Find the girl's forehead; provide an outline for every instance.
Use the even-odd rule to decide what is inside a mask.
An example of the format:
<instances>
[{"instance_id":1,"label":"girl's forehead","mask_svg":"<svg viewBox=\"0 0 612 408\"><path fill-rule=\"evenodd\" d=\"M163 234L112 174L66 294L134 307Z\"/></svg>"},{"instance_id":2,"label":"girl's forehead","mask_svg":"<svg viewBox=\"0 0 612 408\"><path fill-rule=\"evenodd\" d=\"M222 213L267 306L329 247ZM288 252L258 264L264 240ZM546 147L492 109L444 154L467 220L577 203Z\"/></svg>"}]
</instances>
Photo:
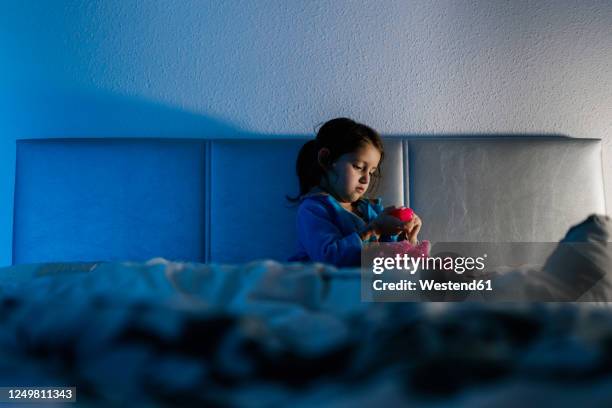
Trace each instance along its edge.
<instances>
[{"instance_id":1,"label":"girl's forehead","mask_svg":"<svg viewBox=\"0 0 612 408\"><path fill-rule=\"evenodd\" d=\"M357 150L353 152L345 154L347 160L355 160L359 161L366 162L370 165L377 166L380 159L380 152L375 147L370 144L361 147Z\"/></svg>"}]
</instances>

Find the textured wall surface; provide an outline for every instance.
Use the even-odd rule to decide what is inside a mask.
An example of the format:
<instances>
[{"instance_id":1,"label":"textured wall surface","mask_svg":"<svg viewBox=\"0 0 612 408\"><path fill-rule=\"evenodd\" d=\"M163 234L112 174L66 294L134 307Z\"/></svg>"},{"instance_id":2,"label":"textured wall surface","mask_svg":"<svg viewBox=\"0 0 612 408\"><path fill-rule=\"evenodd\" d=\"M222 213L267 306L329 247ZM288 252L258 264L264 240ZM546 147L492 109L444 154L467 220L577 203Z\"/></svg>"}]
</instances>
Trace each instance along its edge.
<instances>
[{"instance_id":1,"label":"textured wall surface","mask_svg":"<svg viewBox=\"0 0 612 408\"><path fill-rule=\"evenodd\" d=\"M463 133L550 133L603 139L608 210L612 207L612 67L612 4L609 0L595 1L349 1L141 1L119 0L89 1L10 1L0 4L0 265L10 264L16 138L151 136L180 137L258 137L270 135L308 135L315 125L338 115L352 116L387 134L409 135Z\"/></svg>"}]
</instances>

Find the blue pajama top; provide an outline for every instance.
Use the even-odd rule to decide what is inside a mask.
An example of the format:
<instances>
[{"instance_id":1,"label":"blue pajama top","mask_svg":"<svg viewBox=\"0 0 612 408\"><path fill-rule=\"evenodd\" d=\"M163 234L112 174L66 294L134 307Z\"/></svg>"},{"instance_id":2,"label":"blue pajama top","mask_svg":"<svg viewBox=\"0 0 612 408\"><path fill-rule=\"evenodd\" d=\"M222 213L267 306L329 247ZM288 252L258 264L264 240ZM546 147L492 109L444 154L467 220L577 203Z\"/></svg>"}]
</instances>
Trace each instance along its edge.
<instances>
[{"instance_id":1,"label":"blue pajama top","mask_svg":"<svg viewBox=\"0 0 612 408\"><path fill-rule=\"evenodd\" d=\"M338 267L359 267L361 262L361 252L364 242L372 242L378 240L373 235L367 240L363 242L358 232L369 222L378 216L383 210L381 198L371 199L362 198L358 200L357 207L365 220L342 207L334 197L326 193L317 192L308 194L301 198L296 221L298 241L297 248L297 253L289 258L288 262L320 262L332 264ZM380 237L381 242L396 242L398 235Z\"/></svg>"}]
</instances>

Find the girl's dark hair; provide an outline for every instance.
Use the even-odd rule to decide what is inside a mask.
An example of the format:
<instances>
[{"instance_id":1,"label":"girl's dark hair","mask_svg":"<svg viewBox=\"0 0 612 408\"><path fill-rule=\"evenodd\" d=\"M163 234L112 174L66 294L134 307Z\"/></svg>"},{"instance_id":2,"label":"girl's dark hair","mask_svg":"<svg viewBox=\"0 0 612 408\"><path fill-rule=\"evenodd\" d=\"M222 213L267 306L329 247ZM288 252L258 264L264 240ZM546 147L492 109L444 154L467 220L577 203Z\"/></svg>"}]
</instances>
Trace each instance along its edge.
<instances>
[{"instance_id":1,"label":"girl's dark hair","mask_svg":"<svg viewBox=\"0 0 612 408\"><path fill-rule=\"evenodd\" d=\"M320 183L321 179L327 175L324 169L318 162L318 152L323 148L329 149L330 153L325 164L330 165L344 154L354 152L369 143L379 151L381 156L377 172L381 175L381 167L384 157L384 150L381 137L374 129L348 118L335 118L324 123L319 129L315 138L305 143L300 150L296 163L296 172L299 180L300 192L297 197L286 196L287 200L293 203L298 202L300 198ZM373 179L375 189L378 179Z\"/></svg>"}]
</instances>

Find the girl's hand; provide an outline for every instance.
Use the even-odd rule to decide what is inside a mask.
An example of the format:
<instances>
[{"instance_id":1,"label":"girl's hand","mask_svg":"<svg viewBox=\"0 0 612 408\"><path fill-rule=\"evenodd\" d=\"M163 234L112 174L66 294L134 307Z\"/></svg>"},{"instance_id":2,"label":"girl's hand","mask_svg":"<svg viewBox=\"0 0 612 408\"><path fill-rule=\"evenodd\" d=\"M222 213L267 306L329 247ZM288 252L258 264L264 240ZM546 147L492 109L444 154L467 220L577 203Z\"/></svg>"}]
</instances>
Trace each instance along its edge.
<instances>
[{"instance_id":1,"label":"girl's hand","mask_svg":"<svg viewBox=\"0 0 612 408\"><path fill-rule=\"evenodd\" d=\"M405 223L401 221L395 217L388 214L396 207L387 207L384 211L377 216L371 223L372 226L376 235L394 235L399 233L405 229Z\"/></svg>"},{"instance_id":2,"label":"girl's hand","mask_svg":"<svg viewBox=\"0 0 612 408\"><path fill-rule=\"evenodd\" d=\"M404 222L404 230L402 236L406 238L413 245L417 245L418 241L417 237L422 225L422 222L419 216L415 213L410 221Z\"/></svg>"},{"instance_id":3,"label":"girl's hand","mask_svg":"<svg viewBox=\"0 0 612 408\"><path fill-rule=\"evenodd\" d=\"M419 216L415 212L411 220L406 222L401 222L404 226L399 237L398 236L398 241L405 240L409 240L410 244L416 245L418 242L418 234L422 226L422 222ZM385 208L381 214L389 214L398 208L402 207L390 206Z\"/></svg>"}]
</instances>

